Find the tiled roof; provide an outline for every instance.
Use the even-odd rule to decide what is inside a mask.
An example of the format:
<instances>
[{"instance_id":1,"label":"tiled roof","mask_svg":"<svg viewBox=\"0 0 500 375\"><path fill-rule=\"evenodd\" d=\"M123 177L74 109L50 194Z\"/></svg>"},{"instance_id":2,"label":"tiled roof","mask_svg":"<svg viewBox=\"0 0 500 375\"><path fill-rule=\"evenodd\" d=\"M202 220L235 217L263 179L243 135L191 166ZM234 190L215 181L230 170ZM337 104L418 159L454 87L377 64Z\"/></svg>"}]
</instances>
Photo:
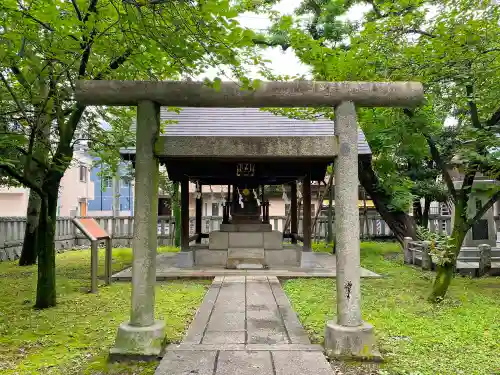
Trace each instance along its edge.
<instances>
[{"instance_id":1,"label":"tiled roof","mask_svg":"<svg viewBox=\"0 0 500 375\"><path fill-rule=\"evenodd\" d=\"M292 136L329 136L334 135L334 122L328 119L320 118L314 121L292 119L255 108L211 108L189 107L183 108L179 114L172 111L168 111L167 107L161 107L161 120L176 120L177 123L168 124L165 129L164 136L236 136L269 137ZM370 149L360 128L358 139L359 154L370 154Z\"/></svg>"}]
</instances>

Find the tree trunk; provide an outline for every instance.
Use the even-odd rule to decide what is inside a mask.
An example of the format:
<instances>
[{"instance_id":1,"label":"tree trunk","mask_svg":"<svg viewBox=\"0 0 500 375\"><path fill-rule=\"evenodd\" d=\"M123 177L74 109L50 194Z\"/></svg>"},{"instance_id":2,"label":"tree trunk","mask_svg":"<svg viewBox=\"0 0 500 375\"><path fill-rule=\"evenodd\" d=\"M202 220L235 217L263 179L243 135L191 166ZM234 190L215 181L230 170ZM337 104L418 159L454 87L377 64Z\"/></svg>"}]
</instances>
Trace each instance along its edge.
<instances>
[{"instance_id":1,"label":"tree trunk","mask_svg":"<svg viewBox=\"0 0 500 375\"><path fill-rule=\"evenodd\" d=\"M38 253L38 272L37 291L35 308L41 309L56 306L55 254L55 237L57 213L57 204L60 181L62 177L62 172L49 172L43 186L44 197L41 197L41 207L39 220Z\"/></svg>"},{"instance_id":2,"label":"tree trunk","mask_svg":"<svg viewBox=\"0 0 500 375\"><path fill-rule=\"evenodd\" d=\"M413 200L413 216L416 223L416 225L422 226L423 218L422 220L423 212L420 197L418 197Z\"/></svg>"},{"instance_id":3,"label":"tree trunk","mask_svg":"<svg viewBox=\"0 0 500 375\"><path fill-rule=\"evenodd\" d=\"M27 219L22 251L19 261L19 266L26 266L36 264L37 256L37 249L38 227L41 204L41 200L38 194L31 188L30 192L27 210Z\"/></svg>"},{"instance_id":4,"label":"tree trunk","mask_svg":"<svg viewBox=\"0 0 500 375\"><path fill-rule=\"evenodd\" d=\"M403 211L390 209L391 197L383 191L372 168L371 162L371 158L362 156L358 159L359 169L359 179L361 184L373 201L378 212L394 234L399 243L403 246L404 237L416 238L416 227L413 218Z\"/></svg>"},{"instance_id":5,"label":"tree trunk","mask_svg":"<svg viewBox=\"0 0 500 375\"><path fill-rule=\"evenodd\" d=\"M444 299L452 279L458 255L461 249L462 244L466 234L471 227L467 224L466 214L466 204L461 202L456 204L455 209L453 229L451 235L453 245L448 256L451 260L437 267L437 271L429 301L431 302L438 303Z\"/></svg>"},{"instance_id":6,"label":"tree trunk","mask_svg":"<svg viewBox=\"0 0 500 375\"><path fill-rule=\"evenodd\" d=\"M431 199L427 198L425 198L423 214L422 215L422 220L420 225L425 228L428 228L429 220L430 207L431 203Z\"/></svg>"},{"instance_id":7,"label":"tree trunk","mask_svg":"<svg viewBox=\"0 0 500 375\"><path fill-rule=\"evenodd\" d=\"M179 199L180 198L179 189L179 183L174 181L173 185L172 206L174 215L175 223L175 230L174 245L178 248L181 244L181 211Z\"/></svg>"}]
</instances>

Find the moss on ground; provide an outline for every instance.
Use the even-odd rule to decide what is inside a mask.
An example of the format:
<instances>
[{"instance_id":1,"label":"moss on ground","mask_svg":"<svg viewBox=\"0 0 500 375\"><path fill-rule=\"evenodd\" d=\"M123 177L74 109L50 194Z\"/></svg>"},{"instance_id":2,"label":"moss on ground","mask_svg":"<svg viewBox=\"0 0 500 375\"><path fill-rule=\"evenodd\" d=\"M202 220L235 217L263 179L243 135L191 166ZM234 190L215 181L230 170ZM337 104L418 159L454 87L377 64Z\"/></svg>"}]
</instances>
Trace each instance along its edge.
<instances>
[{"instance_id":1,"label":"moss on ground","mask_svg":"<svg viewBox=\"0 0 500 375\"><path fill-rule=\"evenodd\" d=\"M98 294L86 294L90 284L90 256L88 250L66 252L56 257L58 305L54 308L38 311L32 308L35 299L36 279L36 266L24 267L17 266L17 262L8 262L0 263L0 288L2 295L0 299L0 371L1 375L62 374L66 375L79 374L95 375L100 374L125 374L146 375L153 374L158 362L147 363L143 362L114 364L107 363L107 352L113 344L118 324L129 319L131 287L130 283L115 283L108 287L101 286ZM170 342L180 341L197 308L201 302L210 281L170 281L156 286L156 312L157 318L166 320L166 340ZM131 265L132 255L131 249L113 249L113 268L115 272ZM100 250L100 275L104 272L103 262L104 251ZM176 248L159 248L160 252L176 251Z\"/></svg>"},{"instance_id":2,"label":"moss on ground","mask_svg":"<svg viewBox=\"0 0 500 375\"><path fill-rule=\"evenodd\" d=\"M364 319L375 326L379 344L386 361L382 366L381 374L400 375L489 375L500 374L500 277L474 279L457 276L452 282L447 298L438 306L429 304L426 299L432 283L433 274L403 264L400 246L393 243L363 243L362 248L362 266L383 275L382 279L362 279L362 309ZM296 279L284 282L284 288L301 320L314 342L322 342L325 323L335 315L335 281L327 279ZM317 250L326 250L316 245Z\"/></svg>"}]
</instances>

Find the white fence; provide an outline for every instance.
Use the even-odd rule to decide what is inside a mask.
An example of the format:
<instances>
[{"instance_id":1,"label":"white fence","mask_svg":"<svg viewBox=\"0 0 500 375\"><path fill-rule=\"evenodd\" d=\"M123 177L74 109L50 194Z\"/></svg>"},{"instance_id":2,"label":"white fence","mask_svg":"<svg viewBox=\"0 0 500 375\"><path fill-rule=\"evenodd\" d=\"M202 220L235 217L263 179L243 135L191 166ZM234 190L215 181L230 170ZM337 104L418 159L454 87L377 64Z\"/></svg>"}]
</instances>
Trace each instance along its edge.
<instances>
[{"instance_id":1,"label":"white fence","mask_svg":"<svg viewBox=\"0 0 500 375\"><path fill-rule=\"evenodd\" d=\"M11 259L17 259L21 251L27 218L21 217L0 217L0 260ZM112 236L114 246L130 247L133 234L133 217L106 217L94 217L99 224ZM60 250L89 245L87 240L74 226L69 217L59 217L56 224L56 249ZM387 224L377 214L371 214L360 217L361 239L375 239L392 238L393 234ZM158 221L158 246L164 246L173 244L174 229L175 225L174 218L169 216L159 216ZM445 216L431 215L429 222L429 229L434 232L451 234L451 216ZM327 216L320 216L314 230L313 241L319 241L326 238L328 222ZM202 232L207 233L218 230L222 221L222 217L211 217L202 217ZM283 216L271 216L270 222L274 230L283 231L287 218ZM190 235L194 234L195 228L195 217L190 217ZM299 217L299 235L302 235L302 221ZM496 217L498 226L500 221Z\"/></svg>"}]
</instances>

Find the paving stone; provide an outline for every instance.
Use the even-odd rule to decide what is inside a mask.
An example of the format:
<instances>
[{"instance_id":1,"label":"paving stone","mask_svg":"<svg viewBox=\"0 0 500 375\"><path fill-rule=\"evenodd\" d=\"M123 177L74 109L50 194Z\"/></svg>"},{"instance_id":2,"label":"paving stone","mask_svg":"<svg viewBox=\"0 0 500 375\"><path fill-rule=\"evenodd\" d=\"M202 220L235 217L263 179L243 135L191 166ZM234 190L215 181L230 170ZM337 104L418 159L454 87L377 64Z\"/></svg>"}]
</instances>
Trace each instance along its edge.
<instances>
[{"instance_id":1,"label":"paving stone","mask_svg":"<svg viewBox=\"0 0 500 375\"><path fill-rule=\"evenodd\" d=\"M186 336L182 342L196 343L200 343L213 310L215 302L219 293L220 286L222 282L223 278L216 278L213 283L211 287L205 296L205 297L195 316L195 318L191 324L189 328Z\"/></svg>"},{"instance_id":2,"label":"paving stone","mask_svg":"<svg viewBox=\"0 0 500 375\"><path fill-rule=\"evenodd\" d=\"M245 330L245 312L218 312L222 310L214 310L211 316L207 327L207 331L240 331Z\"/></svg>"},{"instance_id":3,"label":"paving stone","mask_svg":"<svg viewBox=\"0 0 500 375\"><path fill-rule=\"evenodd\" d=\"M166 353L155 372L155 375L186 375L190 374L203 375L213 375L217 351L194 351L186 352L173 350Z\"/></svg>"},{"instance_id":4,"label":"paving stone","mask_svg":"<svg viewBox=\"0 0 500 375\"><path fill-rule=\"evenodd\" d=\"M322 375L333 375L333 371L324 356L322 352L305 352L273 351L271 354L273 359L276 375L303 375L307 374Z\"/></svg>"},{"instance_id":5,"label":"paving stone","mask_svg":"<svg viewBox=\"0 0 500 375\"><path fill-rule=\"evenodd\" d=\"M273 370L270 352L262 351L224 351L219 353L216 375L273 375Z\"/></svg>"},{"instance_id":6,"label":"paving stone","mask_svg":"<svg viewBox=\"0 0 500 375\"><path fill-rule=\"evenodd\" d=\"M264 329L248 330L248 344L285 344L289 343L289 341L286 333L282 327L278 327L273 329Z\"/></svg>"},{"instance_id":7,"label":"paving stone","mask_svg":"<svg viewBox=\"0 0 500 375\"><path fill-rule=\"evenodd\" d=\"M244 331L207 331L203 337L202 344L245 344L246 332Z\"/></svg>"}]
</instances>

